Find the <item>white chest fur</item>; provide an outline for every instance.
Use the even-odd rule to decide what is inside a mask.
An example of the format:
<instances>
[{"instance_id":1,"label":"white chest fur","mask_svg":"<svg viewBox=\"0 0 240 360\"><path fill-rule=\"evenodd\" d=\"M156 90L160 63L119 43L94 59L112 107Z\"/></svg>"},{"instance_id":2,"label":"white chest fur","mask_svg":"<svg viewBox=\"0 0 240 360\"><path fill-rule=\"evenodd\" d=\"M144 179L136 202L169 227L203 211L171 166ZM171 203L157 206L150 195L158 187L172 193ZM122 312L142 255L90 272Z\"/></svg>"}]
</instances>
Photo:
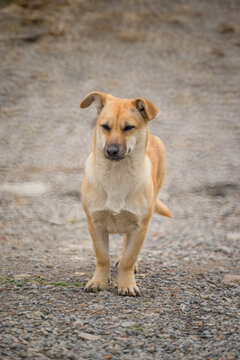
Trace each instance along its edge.
<instances>
[{"instance_id":1,"label":"white chest fur","mask_svg":"<svg viewBox=\"0 0 240 360\"><path fill-rule=\"evenodd\" d=\"M99 162L94 162L93 154L90 154L86 164L86 171L87 181L91 184L94 193L87 202L88 211L94 222L106 228L111 233L122 233L133 230L137 227L142 218L148 210L148 202L142 194L141 189L148 181L151 170L150 160L145 156L141 162L135 161L129 157L115 163L109 160L103 159Z\"/></svg>"}]
</instances>

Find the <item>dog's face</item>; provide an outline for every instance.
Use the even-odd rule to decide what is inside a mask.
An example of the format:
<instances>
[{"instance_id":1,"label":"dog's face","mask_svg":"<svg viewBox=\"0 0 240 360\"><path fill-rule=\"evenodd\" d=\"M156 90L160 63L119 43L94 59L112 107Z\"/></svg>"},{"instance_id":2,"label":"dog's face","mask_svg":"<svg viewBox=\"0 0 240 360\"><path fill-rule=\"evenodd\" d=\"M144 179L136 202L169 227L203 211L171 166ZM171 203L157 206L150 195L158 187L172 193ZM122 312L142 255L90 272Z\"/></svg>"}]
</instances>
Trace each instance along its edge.
<instances>
[{"instance_id":1,"label":"dog's face","mask_svg":"<svg viewBox=\"0 0 240 360\"><path fill-rule=\"evenodd\" d=\"M112 99L106 103L99 115L97 123L97 131L105 158L114 161L119 161L126 157L129 153L133 151L142 132L146 130L146 123L134 105L128 100L118 100Z\"/></svg>"},{"instance_id":2,"label":"dog's face","mask_svg":"<svg viewBox=\"0 0 240 360\"><path fill-rule=\"evenodd\" d=\"M116 98L110 95L98 92L94 92L87 95L82 101L80 106L83 108L88 107L93 101L97 101L98 114L98 118L96 126L96 135L106 159L113 161L120 161L137 148L138 144L146 139L147 129L147 122L152 119L157 115L158 109L148 101L142 98L133 99L129 100Z\"/></svg>"}]
</instances>

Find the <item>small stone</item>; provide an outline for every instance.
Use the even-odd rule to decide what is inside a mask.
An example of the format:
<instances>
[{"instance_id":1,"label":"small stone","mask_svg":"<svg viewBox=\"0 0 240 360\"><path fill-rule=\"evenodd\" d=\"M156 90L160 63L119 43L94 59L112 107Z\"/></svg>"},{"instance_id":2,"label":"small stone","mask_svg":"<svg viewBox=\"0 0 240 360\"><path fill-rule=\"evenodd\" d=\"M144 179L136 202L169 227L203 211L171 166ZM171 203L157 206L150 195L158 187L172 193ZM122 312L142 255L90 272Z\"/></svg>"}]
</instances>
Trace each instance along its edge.
<instances>
[{"instance_id":1,"label":"small stone","mask_svg":"<svg viewBox=\"0 0 240 360\"><path fill-rule=\"evenodd\" d=\"M116 343L115 348L117 351L121 351L122 349L122 348L118 343L117 345ZM125 338L124 337L124 341L129 339ZM125 346L125 345L124 344L124 346Z\"/></svg>"},{"instance_id":2,"label":"small stone","mask_svg":"<svg viewBox=\"0 0 240 360\"><path fill-rule=\"evenodd\" d=\"M27 352L28 357L33 358L41 359L42 355L39 351L39 349L35 350L37 349L28 349Z\"/></svg>"},{"instance_id":3,"label":"small stone","mask_svg":"<svg viewBox=\"0 0 240 360\"><path fill-rule=\"evenodd\" d=\"M227 274L229 275L225 275L222 281L223 283L227 285L234 282L240 282L240 277L239 275L235 275Z\"/></svg>"},{"instance_id":4,"label":"small stone","mask_svg":"<svg viewBox=\"0 0 240 360\"><path fill-rule=\"evenodd\" d=\"M229 247L224 246L222 246L217 249L217 250L229 255L230 253L231 255L232 251Z\"/></svg>"},{"instance_id":5,"label":"small stone","mask_svg":"<svg viewBox=\"0 0 240 360\"><path fill-rule=\"evenodd\" d=\"M51 331L53 330L49 327L46 327L45 330L49 333L53 332Z\"/></svg>"},{"instance_id":6,"label":"small stone","mask_svg":"<svg viewBox=\"0 0 240 360\"><path fill-rule=\"evenodd\" d=\"M185 304L181 304L180 307L181 310L184 311L186 310L187 306Z\"/></svg>"},{"instance_id":7,"label":"small stone","mask_svg":"<svg viewBox=\"0 0 240 360\"><path fill-rule=\"evenodd\" d=\"M125 321L121 323L120 326L125 327L129 327L134 326L134 322L131 322Z\"/></svg>"},{"instance_id":8,"label":"small stone","mask_svg":"<svg viewBox=\"0 0 240 360\"><path fill-rule=\"evenodd\" d=\"M31 316L31 317L35 318L39 318L44 319L45 318L44 314L40 311L36 311L32 313Z\"/></svg>"},{"instance_id":9,"label":"small stone","mask_svg":"<svg viewBox=\"0 0 240 360\"><path fill-rule=\"evenodd\" d=\"M78 335L78 337L84 340L95 341L100 340L101 338L101 336L91 334L82 332L79 332Z\"/></svg>"},{"instance_id":10,"label":"small stone","mask_svg":"<svg viewBox=\"0 0 240 360\"><path fill-rule=\"evenodd\" d=\"M19 341L20 340L22 344L27 345L28 343L26 340L21 337L19 337Z\"/></svg>"},{"instance_id":11,"label":"small stone","mask_svg":"<svg viewBox=\"0 0 240 360\"><path fill-rule=\"evenodd\" d=\"M95 310L99 311L104 310L105 307L102 305L98 304L97 303L94 307ZM103 295L103 292L102 293Z\"/></svg>"},{"instance_id":12,"label":"small stone","mask_svg":"<svg viewBox=\"0 0 240 360\"><path fill-rule=\"evenodd\" d=\"M76 320L73 324L73 328L76 329L81 329L84 325L82 321L80 320Z\"/></svg>"},{"instance_id":13,"label":"small stone","mask_svg":"<svg viewBox=\"0 0 240 360\"><path fill-rule=\"evenodd\" d=\"M208 313L212 311L212 309L208 307L203 307L202 309L206 312Z\"/></svg>"},{"instance_id":14,"label":"small stone","mask_svg":"<svg viewBox=\"0 0 240 360\"><path fill-rule=\"evenodd\" d=\"M41 332L44 336L48 336L50 334L43 328L41 328Z\"/></svg>"},{"instance_id":15,"label":"small stone","mask_svg":"<svg viewBox=\"0 0 240 360\"><path fill-rule=\"evenodd\" d=\"M79 277L87 275L83 272L75 272L70 276L74 276L75 278L75 276Z\"/></svg>"},{"instance_id":16,"label":"small stone","mask_svg":"<svg viewBox=\"0 0 240 360\"><path fill-rule=\"evenodd\" d=\"M228 241L239 241L240 239L240 232L231 232L227 233L227 237L226 235Z\"/></svg>"},{"instance_id":17,"label":"small stone","mask_svg":"<svg viewBox=\"0 0 240 360\"><path fill-rule=\"evenodd\" d=\"M224 218L232 214L233 210L232 206L226 206L221 210L220 214L222 218Z\"/></svg>"},{"instance_id":18,"label":"small stone","mask_svg":"<svg viewBox=\"0 0 240 360\"><path fill-rule=\"evenodd\" d=\"M150 346L148 346L146 350L151 353L154 353L156 350L156 348L154 344L150 344Z\"/></svg>"},{"instance_id":19,"label":"small stone","mask_svg":"<svg viewBox=\"0 0 240 360\"><path fill-rule=\"evenodd\" d=\"M110 347L109 350L110 353L114 355L118 354L117 353L117 351L115 347Z\"/></svg>"}]
</instances>

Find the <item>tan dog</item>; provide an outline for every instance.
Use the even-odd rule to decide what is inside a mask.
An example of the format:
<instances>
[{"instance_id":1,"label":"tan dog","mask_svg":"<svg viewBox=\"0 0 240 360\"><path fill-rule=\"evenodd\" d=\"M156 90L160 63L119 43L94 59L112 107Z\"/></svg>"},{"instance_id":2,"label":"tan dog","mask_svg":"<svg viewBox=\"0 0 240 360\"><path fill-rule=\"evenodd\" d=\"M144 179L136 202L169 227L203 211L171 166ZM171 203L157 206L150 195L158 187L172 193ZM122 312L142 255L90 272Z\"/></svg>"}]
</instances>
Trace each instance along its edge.
<instances>
[{"instance_id":1,"label":"tan dog","mask_svg":"<svg viewBox=\"0 0 240 360\"><path fill-rule=\"evenodd\" d=\"M156 212L161 215L172 217L167 207L156 198L165 176L165 151L163 143L157 137L150 134L148 128L148 121L152 120L158 113L158 108L148 101L142 98L132 99L120 99L101 92L91 92L81 101L80 108L86 108L96 101L98 112L98 118L93 137L92 151L86 160L85 175L82 185L82 203L88 219L89 232L92 238L97 261L95 273L86 286L85 291L96 291L106 289L110 275L109 242L109 233L117 233L125 235L119 263L118 293L122 295L139 295L139 290L134 279L134 268L141 248L144 241L151 216Z\"/></svg>"}]
</instances>

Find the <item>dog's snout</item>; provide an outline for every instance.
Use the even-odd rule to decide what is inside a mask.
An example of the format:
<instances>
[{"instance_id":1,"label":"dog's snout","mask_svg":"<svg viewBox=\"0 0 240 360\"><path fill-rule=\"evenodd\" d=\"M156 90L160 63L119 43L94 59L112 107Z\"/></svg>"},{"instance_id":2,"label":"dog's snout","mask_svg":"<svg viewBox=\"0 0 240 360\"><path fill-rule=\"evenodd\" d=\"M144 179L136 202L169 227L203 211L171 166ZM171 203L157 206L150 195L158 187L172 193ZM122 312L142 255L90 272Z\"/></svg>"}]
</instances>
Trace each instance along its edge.
<instances>
[{"instance_id":1,"label":"dog's snout","mask_svg":"<svg viewBox=\"0 0 240 360\"><path fill-rule=\"evenodd\" d=\"M119 146L114 145L110 145L109 147L108 145L107 152L109 156L114 156L118 155L120 148L119 150Z\"/></svg>"},{"instance_id":2,"label":"dog's snout","mask_svg":"<svg viewBox=\"0 0 240 360\"><path fill-rule=\"evenodd\" d=\"M105 146L104 150L104 154L105 158L106 158L113 161L119 161L124 158L126 150L125 147L121 146L117 144L110 144L107 146Z\"/></svg>"},{"instance_id":3,"label":"dog's snout","mask_svg":"<svg viewBox=\"0 0 240 360\"><path fill-rule=\"evenodd\" d=\"M104 149L104 154L105 158L114 161L119 161L123 159L125 157L126 153L126 147L123 145L116 143L109 143L111 144L107 144Z\"/></svg>"}]
</instances>

